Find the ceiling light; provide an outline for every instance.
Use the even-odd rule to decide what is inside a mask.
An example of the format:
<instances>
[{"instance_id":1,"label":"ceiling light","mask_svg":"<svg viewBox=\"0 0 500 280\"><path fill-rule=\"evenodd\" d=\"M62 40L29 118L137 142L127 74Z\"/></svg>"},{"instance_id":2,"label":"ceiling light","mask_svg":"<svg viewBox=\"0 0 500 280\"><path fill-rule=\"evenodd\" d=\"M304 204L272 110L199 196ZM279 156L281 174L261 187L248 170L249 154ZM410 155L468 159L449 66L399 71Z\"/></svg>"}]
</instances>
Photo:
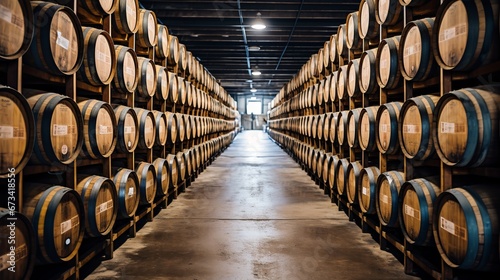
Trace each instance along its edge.
<instances>
[{"instance_id":1,"label":"ceiling light","mask_svg":"<svg viewBox=\"0 0 500 280\"><path fill-rule=\"evenodd\" d=\"M227 38L230 36L226 34L224 34L220 36L223 36L221 37Z\"/></svg>"},{"instance_id":2,"label":"ceiling light","mask_svg":"<svg viewBox=\"0 0 500 280\"><path fill-rule=\"evenodd\" d=\"M249 51L259 51L260 49L260 47L258 46L250 46L249 49Z\"/></svg>"},{"instance_id":3,"label":"ceiling light","mask_svg":"<svg viewBox=\"0 0 500 280\"><path fill-rule=\"evenodd\" d=\"M252 75L257 76L261 75L262 74L261 71L260 71L256 69L255 69L253 70L252 71Z\"/></svg>"},{"instance_id":4,"label":"ceiling light","mask_svg":"<svg viewBox=\"0 0 500 280\"><path fill-rule=\"evenodd\" d=\"M251 26L253 29L261 30L266 28L266 26L264 22L263 22L261 18L261 14L259 11L257 14L257 18L253 23Z\"/></svg>"},{"instance_id":5,"label":"ceiling light","mask_svg":"<svg viewBox=\"0 0 500 280\"><path fill-rule=\"evenodd\" d=\"M251 91L250 92L254 93L257 92L257 89L253 88L249 90Z\"/></svg>"}]
</instances>

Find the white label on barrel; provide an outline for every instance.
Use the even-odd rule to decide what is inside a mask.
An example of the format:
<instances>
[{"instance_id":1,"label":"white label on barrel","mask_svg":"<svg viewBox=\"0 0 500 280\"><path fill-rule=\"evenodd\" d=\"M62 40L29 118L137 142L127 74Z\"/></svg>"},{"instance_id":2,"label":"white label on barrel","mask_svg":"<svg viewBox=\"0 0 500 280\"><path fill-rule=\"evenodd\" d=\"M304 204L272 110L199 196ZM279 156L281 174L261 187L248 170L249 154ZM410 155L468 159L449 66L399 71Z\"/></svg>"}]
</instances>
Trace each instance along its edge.
<instances>
[{"instance_id":1,"label":"white label on barrel","mask_svg":"<svg viewBox=\"0 0 500 280\"><path fill-rule=\"evenodd\" d=\"M53 125L52 134L54 136L64 136L68 134L68 126L66 125L61 125L55 124Z\"/></svg>"},{"instance_id":2,"label":"white label on barrel","mask_svg":"<svg viewBox=\"0 0 500 280\"><path fill-rule=\"evenodd\" d=\"M104 212L113 207L113 200L109 200L106 202L102 203L96 207L96 211L95 209L96 215L98 215Z\"/></svg>"},{"instance_id":3,"label":"white label on barrel","mask_svg":"<svg viewBox=\"0 0 500 280\"><path fill-rule=\"evenodd\" d=\"M388 125L386 124L381 124L381 130L384 134L385 133L388 131Z\"/></svg>"},{"instance_id":4,"label":"white label on barrel","mask_svg":"<svg viewBox=\"0 0 500 280\"><path fill-rule=\"evenodd\" d=\"M68 146L64 144L64 145L61 146L61 151L62 155L66 155L68 152Z\"/></svg>"},{"instance_id":5,"label":"white label on barrel","mask_svg":"<svg viewBox=\"0 0 500 280\"><path fill-rule=\"evenodd\" d=\"M445 133L455 133L455 123L443 122L441 122L440 125L440 132L444 134Z\"/></svg>"},{"instance_id":6,"label":"white label on barrel","mask_svg":"<svg viewBox=\"0 0 500 280\"><path fill-rule=\"evenodd\" d=\"M384 194L383 196L382 194L382 201L384 204L388 204L389 202L388 196Z\"/></svg>"},{"instance_id":7,"label":"white label on barrel","mask_svg":"<svg viewBox=\"0 0 500 280\"><path fill-rule=\"evenodd\" d=\"M461 24L450 28L448 28L446 29L441 32L439 38L439 42L443 42L454 38L463 34L467 32L467 25L464 23Z\"/></svg>"},{"instance_id":8,"label":"white label on barrel","mask_svg":"<svg viewBox=\"0 0 500 280\"><path fill-rule=\"evenodd\" d=\"M153 132L153 127L151 125L147 125L145 128L145 134L149 134Z\"/></svg>"},{"instance_id":9,"label":"white label on barrel","mask_svg":"<svg viewBox=\"0 0 500 280\"><path fill-rule=\"evenodd\" d=\"M407 57L415 54L420 52L421 50L421 45L420 43L416 43L416 44L405 47L404 52L404 57Z\"/></svg>"},{"instance_id":10,"label":"white label on barrel","mask_svg":"<svg viewBox=\"0 0 500 280\"><path fill-rule=\"evenodd\" d=\"M130 187L128 191L128 195L129 197L134 195L134 191L135 192L133 187Z\"/></svg>"},{"instance_id":11,"label":"white label on barrel","mask_svg":"<svg viewBox=\"0 0 500 280\"><path fill-rule=\"evenodd\" d=\"M362 194L366 196L367 194L367 189L368 188L364 187L362 189Z\"/></svg>"},{"instance_id":12,"label":"white label on barrel","mask_svg":"<svg viewBox=\"0 0 500 280\"><path fill-rule=\"evenodd\" d=\"M61 234L63 234L66 232L79 225L79 219L78 215L77 215L72 218L68 220L61 223Z\"/></svg>"},{"instance_id":13,"label":"white label on barrel","mask_svg":"<svg viewBox=\"0 0 500 280\"><path fill-rule=\"evenodd\" d=\"M12 13L9 8L6 7L2 5L0 5L0 19L1 19L9 23L13 22L12 21Z\"/></svg>"},{"instance_id":14,"label":"white label on barrel","mask_svg":"<svg viewBox=\"0 0 500 280\"><path fill-rule=\"evenodd\" d=\"M59 31L57 31L57 35L56 44L67 50L69 49L70 41L62 36L62 33Z\"/></svg>"},{"instance_id":15,"label":"white label on barrel","mask_svg":"<svg viewBox=\"0 0 500 280\"><path fill-rule=\"evenodd\" d=\"M410 206L406 204L405 203L404 208L405 214L413 218L420 220L420 215L419 211Z\"/></svg>"},{"instance_id":16,"label":"white label on barrel","mask_svg":"<svg viewBox=\"0 0 500 280\"><path fill-rule=\"evenodd\" d=\"M381 69L385 69L386 68L388 63L387 59L384 59L380 61L380 67Z\"/></svg>"},{"instance_id":17,"label":"white label on barrel","mask_svg":"<svg viewBox=\"0 0 500 280\"><path fill-rule=\"evenodd\" d=\"M98 60L107 64L111 64L111 57L105 53L98 50L96 50L96 56Z\"/></svg>"},{"instance_id":18,"label":"white label on barrel","mask_svg":"<svg viewBox=\"0 0 500 280\"><path fill-rule=\"evenodd\" d=\"M418 133L418 126L416 125L403 125L403 133L414 134Z\"/></svg>"},{"instance_id":19,"label":"white label on barrel","mask_svg":"<svg viewBox=\"0 0 500 280\"><path fill-rule=\"evenodd\" d=\"M12 126L0 126L0 139L10 138L14 138L14 127Z\"/></svg>"},{"instance_id":20,"label":"white label on barrel","mask_svg":"<svg viewBox=\"0 0 500 280\"><path fill-rule=\"evenodd\" d=\"M133 68L131 67L126 66L125 69L125 73L128 75L135 75L135 72Z\"/></svg>"},{"instance_id":21,"label":"white label on barrel","mask_svg":"<svg viewBox=\"0 0 500 280\"><path fill-rule=\"evenodd\" d=\"M443 217L440 217L440 227L446 231L454 235L455 235L455 224L452 222L448 220Z\"/></svg>"},{"instance_id":22,"label":"white label on barrel","mask_svg":"<svg viewBox=\"0 0 500 280\"><path fill-rule=\"evenodd\" d=\"M113 133L113 130L111 126L99 125L99 133L100 135L111 134Z\"/></svg>"},{"instance_id":23,"label":"white label on barrel","mask_svg":"<svg viewBox=\"0 0 500 280\"><path fill-rule=\"evenodd\" d=\"M135 132L135 127L133 126L125 126L124 129L124 134L131 134Z\"/></svg>"}]
</instances>

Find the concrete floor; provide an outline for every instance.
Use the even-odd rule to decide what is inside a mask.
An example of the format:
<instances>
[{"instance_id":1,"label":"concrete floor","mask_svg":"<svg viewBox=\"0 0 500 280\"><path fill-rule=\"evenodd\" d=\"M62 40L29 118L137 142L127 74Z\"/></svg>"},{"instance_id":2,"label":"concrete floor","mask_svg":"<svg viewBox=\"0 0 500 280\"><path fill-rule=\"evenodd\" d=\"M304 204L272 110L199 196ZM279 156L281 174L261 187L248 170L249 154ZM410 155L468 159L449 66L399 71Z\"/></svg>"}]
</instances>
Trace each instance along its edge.
<instances>
[{"instance_id":1,"label":"concrete floor","mask_svg":"<svg viewBox=\"0 0 500 280\"><path fill-rule=\"evenodd\" d=\"M340 212L297 164L261 131L246 131L238 135L235 141L213 164L208 167L184 193L138 232L136 238L130 238L114 252L114 258L101 263L87 279L364 279L418 279L404 274L402 264L390 253L381 250L370 234L363 234L358 226L349 221L344 212Z\"/></svg>"}]
</instances>

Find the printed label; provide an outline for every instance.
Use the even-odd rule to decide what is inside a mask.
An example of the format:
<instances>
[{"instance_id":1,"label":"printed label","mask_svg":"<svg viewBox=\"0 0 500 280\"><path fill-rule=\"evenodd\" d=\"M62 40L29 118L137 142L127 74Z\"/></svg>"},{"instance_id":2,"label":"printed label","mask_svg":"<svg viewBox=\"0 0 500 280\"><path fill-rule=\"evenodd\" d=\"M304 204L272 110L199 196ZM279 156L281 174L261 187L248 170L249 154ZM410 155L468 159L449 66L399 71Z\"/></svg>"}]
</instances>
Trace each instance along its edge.
<instances>
[{"instance_id":1,"label":"printed label","mask_svg":"<svg viewBox=\"0 0 500 280\"><path fill-rule=\"evenodd\" d=\"M95 209L96 215L98 215L106 211L109 209L113 208L113 200L109 200L106 202L102 203L96 207L96 211Z\"/></svg>"},{"instance_id":2,"label":"printed label","mask_svg":"<svg viewBox=\"0 0 500 280\"><path fill-rule=\"evenodd\" d=\"M443 42L449 40L466 33L467 31L467 25L464 23L461 24L450 28L448 28L446 29L441 32L440 33L439 38L439 42Z\"/></svg>"},{"instance_id":3,"label":"printed label","mask_svg":"<svg viewBox=\"0 0 500 280\"><path fill-rule=\"evenodd\" d=\"M446 231L454 235L455 235L455 224L452 222L448 220L443 217L440 217L440 227Z\"/></svg>"},{"instance_id":4,"label":"printed label","mask_svg":"<svg viewBox=\"0 0 500 280\"><path fill-rule=\"evenodd\" d=\"M366 196L367 194L367 189L368 188L364 187L362 189L362 194Z\"/></svg>"},{"instance_id":5,"label":"printed label","mask_svg":"<svg viewBox=\"0 0 500 280\"><path fill-rule=\"evenodd\" d=\"M79 225L79 219L78 215L77 215L72 218L68 220L61 223L61 234L63 234L66 232Z\"/></svg>"},{"instance_id":6,"label":"printed label","mask_svg":"<svg viewBox=\"0 0 500 280\"><path fill-rule=\"evenodd\" d=\"M133 68L131 67L127 67L129 66L125 67L125 73L128 75L135 75L135 72Z\"/></svg>"},{"instance_id":7,"label":"printed label","mask_svg":"<svg viewBox=\"0 0 500 280\"><path fill-rule=\"evenodd\" d=\"M5 139L14 138L14 127L12 126L0 126L0 139Z\"/></svg>"},{"instance_id":8,"label":"printed label","mask_svg":"<svg viewBox=\"0 0 500 280\"><path fill-rule=\"evenodd\" d=\"M9 23L13 22L12 21L12 12L6 7L2 5L0 5L0 19L1 19Z\"/></svg>"},{"instance_id":9,"label":"printed label","mask_svg":"<svg viewBox=\"0 0 500 280\"><path fill-rule=\"evenodd\" d=\"M381 130L384 134L385 133L388 131L388 125L386 124L381 124Z\"/></svg>"},{"instance_id":10,"label":"printed label","mask_svg":"<svg viewBox=\"0 0 500 280\"><path fill-rule=\"evenodd\" d=\"M113 132L113 130L111 126L99 125L99 134L101 135L112 134Z\"/></svg>"},{"instance_id":11,"label":"printed label","mask_svg":"<svg viewBox=\"0 0 500 280\"><path fill-rule=\"evenodd\" d=\"M404 49L404 57L407 57L421 52L421 45L420 43L416 43L416 44L409 46Z\"/></svg>"},{"instance_id":12,"label":"printed label","mask_svg":"<svg viewBox=\"0 0 500 280\"><path fill-rule=\"evenodd\" d=\"M61 125L55 124L53 125L52 134L54 136L63 136L68 135L68 126L66 125Z\"/></svg>"},{"instance_id":13,"label":"printed label","mask_svg":"<svg viewBox=\"0 0 500 280\"><path fill-rule=\"evenodd\" d=\"M149 134L153 132L153 128L150 126L146 126L145 129L145 134Z\"/></svg>"},{"instance_id":14,"label":"printed label","mask_svg":"<svg viewBox=\"0 0 500 280\"><path fill-rule=\"evenodd\" d=\"M124 129L124 134L130 134L135 133L135 127L133 126L125 126Z\"/></svg>"},{"instance_id":15,"label":"printed label","mask_svg":"<svg viewBox=\"0 0 500 280\"><path fill-rule=\"evenodd\" d=\"M387 68L388 61L386 60L388 59L384 59L380 61L380 68L383 69Z\"/></svg>"},{"instance_id":16,"label":"printed label","mask_svg":"<svg viewBox=\"0 0 500 280\"><path fill-rule=\"evenodd\" d=\"M69 49L69 47L70 41L62 36L62 33L59 31L57 31L57 35L56 44L67 50Z\"/></svg>"},{"instance_id":17,"label":"printed label","mask_svg":"<svg viewBox=\"0 0 500 280\"><path fill-rule=\"evenodd\" d=\"M410 206L406 204L405 203L404 208L405 214L409 216L414 218L418 218L419 220L419 211Z\"/></svg>"},{"instance_id":18,"label":"printed label","mask_svg":"<svg viewBox=\"0 0 500 280\"><path fill-rule=\"evenodd\" d=\"M105 53L98 50L96 50L96 54L97 60L98 60L107 64L111 64L111 57Z\"/></svg>"},{"instance_id":19,"label":"printed label","mask_svg":"<svg viewBox=\"0 0 500 280\"><path fill-rule=\"evenodd\" d=\"M403 125L403 133L414 134L415 134L419 132L418 126L416 125Z\"/></svg>"},{"instance_id":20,"label":"printed label","mask_svg":"<svg viewBox=\"0 0 500 280\"><path fill-rule=\"evenodd\" d=\"M383 196L382 194L382 201L384 204L388 204L389 201L388 196L384 194Z\"/></svg>"},{"instance_id":21,"label":"printed label","mask_svg":"<svg viewBox=\"0 0 500 280\"><path fill-rule=\"evenodd\" d=\"M130 187L128 191L128 195L129 197L134 195L135 190L134 189L133 187Z\"/></svg>"}]
</instances>

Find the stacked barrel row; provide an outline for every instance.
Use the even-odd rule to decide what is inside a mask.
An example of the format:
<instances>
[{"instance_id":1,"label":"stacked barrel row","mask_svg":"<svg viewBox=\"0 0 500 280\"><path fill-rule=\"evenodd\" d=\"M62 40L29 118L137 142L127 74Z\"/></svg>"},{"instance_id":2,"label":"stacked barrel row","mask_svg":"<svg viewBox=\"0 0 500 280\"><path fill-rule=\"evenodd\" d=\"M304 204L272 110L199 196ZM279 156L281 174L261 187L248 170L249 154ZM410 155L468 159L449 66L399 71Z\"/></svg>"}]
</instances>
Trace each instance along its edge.
<instances>
[{"instance_id":1,"label":"stacked barrel row","mask_svg":"<svg viewBox=\"0 0 500 280\"><path fill-rule=\"evenodd\" d=\"M269 135L290 152L331 195L337 203L345 202L347 207L375 220L376 229L381 234L393 229L400 230L406 242L401 242L406 257L411 258L406 252L436 248L444 265L435 264L426 269L445 279L447 273L440 268L458 268L458 274L468 271L499 271L499 238L498 221L500 213L498 185L492 182L498 177L500 134L499 128L500 90L490 79L475 78L479 75L499 72L498 57L495 46L498 42L498 5L497 1L408 1L384 1L362 0L358 11L349 14L338 30L281 90L273 101L269 116ZM404 23L404 13L410 20Z\"/></svg>"},{"instance_id":2,"label":"stacked barrel row","mask_svg":"<svg viewBox=\"0 0 500 280\"><path fill-rule=\"evenodd\" d=\"M36 261L39 265L35 267L37 277L43 279L48 271L43 265L81 259L75 266L81 267L89 260L75 257L80 253L83 239L105 241L112 234L127 232L122 226L137 222L141 213L149 211L181 186L186 186L235 138L236 103L208 71L164 25L158 24L154 12L140 8L137 0L93 1L66 1L68 6L48 2L20 0L6 0L0 6L0 70L2 74L0 90L0 168L0 177L9 187L2 196L0 219L2 226L2 239L12 233L6 231L11 217L17 217L15 258L16 274L9 272L10 247L0 245L0 279L29 279ZM2 202L11 196L16 204Z\"/></svg>"}]
</instances>

